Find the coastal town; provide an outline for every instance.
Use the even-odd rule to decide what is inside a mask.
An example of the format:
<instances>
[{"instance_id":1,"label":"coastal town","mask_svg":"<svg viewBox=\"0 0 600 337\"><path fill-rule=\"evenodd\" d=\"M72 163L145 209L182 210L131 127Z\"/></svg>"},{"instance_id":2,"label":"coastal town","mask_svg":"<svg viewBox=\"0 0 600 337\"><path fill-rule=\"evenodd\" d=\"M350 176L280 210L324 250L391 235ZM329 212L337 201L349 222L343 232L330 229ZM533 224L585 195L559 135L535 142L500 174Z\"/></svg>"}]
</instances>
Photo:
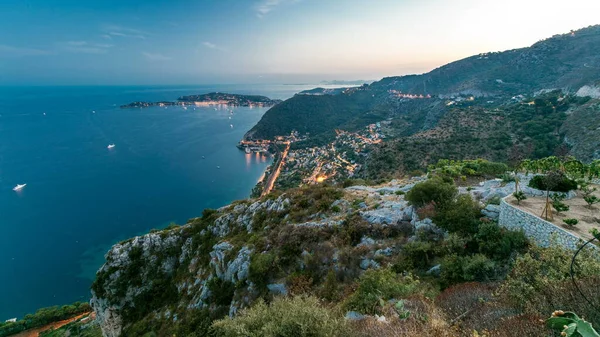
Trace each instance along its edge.
<instances>
[{"instance_id":1,"label":"coastal town","mask_svg":"<svg viewBox=\"0 0 600 337\"><path fill-rule=\"evenodd\" d=\"M307 136L301 136L295 131L287 136L279 136L272 140L258 140L254 141L244 140L239 143L238 147L248 153L272 153L276 156L273 164L269 167L253 191L253 195L264 195L275 189L283 190L287 188L325 182L337 182L354 176L357 171L361 168L363 160L368 154L369 146L380 143L385 137L381 128L386 125L388 121L371 124L356 133L337 129L335 140L324 146L303 148L296 143L307 139Z\"/></svg>"}]
</instances>

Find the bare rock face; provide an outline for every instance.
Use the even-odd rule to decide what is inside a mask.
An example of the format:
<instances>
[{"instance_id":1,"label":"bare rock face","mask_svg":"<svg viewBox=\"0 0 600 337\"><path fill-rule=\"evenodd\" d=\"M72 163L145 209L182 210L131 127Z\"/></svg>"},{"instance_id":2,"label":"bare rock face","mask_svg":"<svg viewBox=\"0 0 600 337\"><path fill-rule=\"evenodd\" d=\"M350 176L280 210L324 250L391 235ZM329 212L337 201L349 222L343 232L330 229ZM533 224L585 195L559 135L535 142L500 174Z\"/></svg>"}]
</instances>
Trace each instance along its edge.
<instances>
[{"instance_id":1,"label":"bare rock face","mask_svg":"<svg viewBox=\"0 0 600 337\"><path fill-rule=\"evenodd\" d=\"M250 246L235 246L226 240L233 234L251 233L253 229L253 219L258 212L283 212L290 204L290 200L283 195L278 198L226 206L216 211L217 217L206 224L202 224L202 218L193 219L191 223L172 229L151 233L114 245L105 256L106 262L98 271L95 283L92 288L92 307L105 337L121 337L130 323L126 313L133 311L141 311L145 314L158 315L176 320L176 316L167 308L143 308L136 304L136 299L143 299L149 296L163 296L178 299L177 307L207 309L211 294L210 280L217 278L243 287L236 290L229 310L233 315L241 307L248 305L249 297L253 292L253 284L247 280L249 275L251 256L254 251ZM169 294L165 294L164 287L168 289Z\"/></svg>"},{"instance_id":2,"label":"bare rock face","mask_svg":"<svg viewBox=\"0 0 600 337\"><path fill-rule=\"evenodd\" d=\"M159 271L167 275L173 272L177 256L168 256L160 260L155 253L183 246L180 234L185 228L178 228L165 235L154 233L136 237L129 241L115 245L105 256L106 262L97 273L97 285L92 291L91 305L94 310L105 337L117 337L121 335L123 327L123 319L121 312L124 308L134 306L134 298L152 288L152 282L141 282L137 284L129 284L129 278L136 277L143 281L149 278L154 271Z\"/></svg>"}]
</instances>

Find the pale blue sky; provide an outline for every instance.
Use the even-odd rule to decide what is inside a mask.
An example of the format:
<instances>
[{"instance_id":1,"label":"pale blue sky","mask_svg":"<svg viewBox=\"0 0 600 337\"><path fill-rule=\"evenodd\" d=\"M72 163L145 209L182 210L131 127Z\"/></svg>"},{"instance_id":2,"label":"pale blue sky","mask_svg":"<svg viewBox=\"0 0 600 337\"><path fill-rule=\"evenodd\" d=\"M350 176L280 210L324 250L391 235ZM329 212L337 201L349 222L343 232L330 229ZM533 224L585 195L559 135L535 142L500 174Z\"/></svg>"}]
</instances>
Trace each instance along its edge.
<instances>
[{"instance_id":1,"label":"pale blue sky","mask_svg":"<svg viewBox=\"0 0 600 337\"><path fill-rule=\"evenodd\" d=\"M420 0L170 0L2 0L0 7L0 84L187 84L216 83L302 83L334 79L376 79L386 76L425 72L448 62L482 52L503 50L527 46L542 38L599 23L600 1L594 0L557 1L553 0Z\"/></svg>"}]
</instances>

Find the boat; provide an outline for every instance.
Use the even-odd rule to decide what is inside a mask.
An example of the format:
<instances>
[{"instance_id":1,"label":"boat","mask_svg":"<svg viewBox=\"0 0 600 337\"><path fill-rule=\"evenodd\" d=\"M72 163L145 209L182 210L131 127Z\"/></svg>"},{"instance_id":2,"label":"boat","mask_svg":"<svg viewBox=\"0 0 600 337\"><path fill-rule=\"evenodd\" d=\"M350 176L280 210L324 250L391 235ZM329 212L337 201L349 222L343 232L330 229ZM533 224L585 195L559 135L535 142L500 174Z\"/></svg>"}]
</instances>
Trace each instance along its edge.
<instances>
[{"instance_id":1,"label":"boat","mask_svg":"<svg viewBox=\"0 0 600 337\"><path fill-rule=\"evenodd\" d=\"M246 147L245 150L246 153L249 154L253 151L250 150L250 148Z\"/></svg>"},{"instance_id":2,"label":"boat","mask_svg":"<svg viewBox=\"0 0 600 337\"><path fill-rule=\"evenodd\" d=\"M217 166L217 169L220 169L220 166Z\"/></svg>"},{"instance_id":3,"label":"boat","mask_svg":"<svg viewBox=\"0 0 600 337\"><path fill-rule=\"evenodd\" d=\"M27 184L17 184L13 189L13 191L19 191L23 189Z\"/></svg>"},{"instance_id":4,"label":"boat","mask_svg":"<svg viewBox=\"0 0 600 337\"><path fill-rule=\"evenodd\" d=\"M230 127L233 128L233 124L230 124Z\"/></svg>"},{"instance_id":5,"label":"boat","mask_svg":"<svg viewBox=\"0 0 600 337\"><path fill-rule=\"evenodd\" d=\"M115 147L117 145L113 144L110 144L106 147L109 149L111 149Z\"/></svg>"}]
</instances>

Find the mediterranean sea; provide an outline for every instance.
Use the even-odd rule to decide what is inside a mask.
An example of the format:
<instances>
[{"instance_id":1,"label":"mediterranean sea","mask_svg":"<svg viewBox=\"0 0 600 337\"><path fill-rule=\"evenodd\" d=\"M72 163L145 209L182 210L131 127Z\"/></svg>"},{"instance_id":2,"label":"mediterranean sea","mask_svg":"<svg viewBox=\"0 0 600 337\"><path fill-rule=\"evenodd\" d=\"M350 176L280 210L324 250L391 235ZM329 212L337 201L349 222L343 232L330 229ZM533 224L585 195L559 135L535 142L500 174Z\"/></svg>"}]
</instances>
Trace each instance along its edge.
<instances>
[{"instance_id":1,"label":"mediterranean sea","mask_svg":"<svg viewBox=\"0 0 600 337\"><path fill-rule=\"evenodd\" d=\"M66 87L0 87L0 320L18 317L42 307L89 300L91 283L106 251L116 242L174 223L183 224L190 218L200 216L204 208L217 208L238 199L246 198L272 159L255 154L247 155L234 146L268 109L235 107L231 115L227 109L170 107L166 108L120 109L120 105L136 101L176 100L180 95L201 94L215 91L244 94L258 94L280 99L288 98L299 91L315 87L310 85L215 85L211 86L92 86ZM27 184L20 192L11 190L18 184ZM108 144L115 144L115 148L107 149Z\"/></svg>"}]
</instances>

